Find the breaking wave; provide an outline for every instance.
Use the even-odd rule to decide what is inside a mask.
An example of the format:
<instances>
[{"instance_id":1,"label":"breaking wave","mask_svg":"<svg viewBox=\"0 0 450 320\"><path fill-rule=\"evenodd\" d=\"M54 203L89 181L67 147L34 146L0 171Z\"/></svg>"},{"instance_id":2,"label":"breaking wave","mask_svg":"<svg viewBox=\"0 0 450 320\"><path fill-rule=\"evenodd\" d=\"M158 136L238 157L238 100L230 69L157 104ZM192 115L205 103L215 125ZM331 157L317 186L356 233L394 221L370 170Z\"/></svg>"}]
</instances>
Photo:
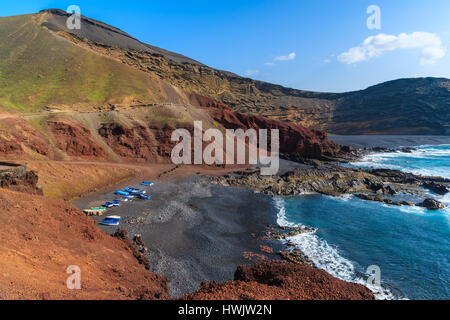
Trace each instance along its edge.
<instances>
[{"instance_id":1,"label":"breaking wave","mask_svg":"<svg viewBox=\"0 0 450 320\"><path fill-rule=\"evenodd\" d=\"M337 247L331 245L323 239L318 236L313 232L296 235L285 240L293 242L315 265L315 266L344 281L361 284L369 288L374 294L377 300L390 300L395 299L394 294L388 289L383 287L381 288L370 285L364 279L364 275L357 271L353 262L341 256ZM277 222L279 226L296 227L300 227L304 225L289 222L287 218L284 200L281 198L274 198L275 206L277 210ZM348 201L351 197L340 197L339 200Z\"/></svg>"}]
</instances>

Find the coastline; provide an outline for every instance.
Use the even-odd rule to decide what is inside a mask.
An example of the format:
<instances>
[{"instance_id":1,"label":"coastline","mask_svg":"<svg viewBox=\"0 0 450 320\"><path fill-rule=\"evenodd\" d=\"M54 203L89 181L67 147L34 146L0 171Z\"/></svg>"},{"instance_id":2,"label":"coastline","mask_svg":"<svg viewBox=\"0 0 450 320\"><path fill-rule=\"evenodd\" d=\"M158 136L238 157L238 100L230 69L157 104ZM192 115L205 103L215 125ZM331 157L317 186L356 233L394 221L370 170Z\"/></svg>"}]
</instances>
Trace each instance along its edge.
<instances>
[{"instance_id":1,"label":"coastline","mask_svg":"<svg viewBox=\"0 0 450 320\"><path fill-rule=\"evenodd\" d=\"M273 240L261 240L268 225L276 225L276 216L271 198L264 195L255 194L249 189L213 185L199 178L192 177L180 180L176 183L157 181L152 187L146 188L153 199L146 201L137 200L122 203L121 207L108 210L107 215L121 215L123 220L119 228L128 232L129 236L140 234L148 251L144 254L151 262L152 272L166 276L170 280L169 287L171 296L176 298L197 291L203 281L213 281L222 282L232 279L237 266L249 266L257 262L280 259L275 253L262 252L261 244L274 248L273 252L280 250L283 246L281 242ZM109 192L104 194L95 194L72 202L76 207L83 208L101 205L102 200L111 200L115 197ZM112 235L118 228L98 225L100 229ZM102 221L103 217L92 217L97 224Z\"/></svg>"},{"instance_id":2,"label":"coastline","mask_svg":"<svg viewBox=\"0 0 450 320\"><path fill-rule=\"evenodd\" d=\"M198 290L202 281L214 281L223 282L232 278L237 266L252 265L256 262L261 262L261 258L269 260L280 260L277 254L262 252L260 246L266 244L275 249L274 252L285 249L289 240L265 240L267 243L260 239L267 229L267 225L281 225L279 219L279 210L276 206L276 197L254 193L252 189L242 186L223 186L212 184L203 179L196 170L182 168L178 174L158 181L148 189L153 198L149 202L137 201L123 204L121 208L111 209L108 214L120 215L125 218L120 228L126 230L131 237L136 234L140 234L148 250L145 254L152 264L152 272L164 275L171 280L169 284L171 296L176 298ZM115 199L111 193L103 191L72 202L81 209L101 205L102 201ZM281 173L289 169L311 167L306 165L282 161ZM395 137L396 144L389 147L405 146L405 140ZM114 233L117 228L98 226L108 233ZM216 175L225 174L216 169L210 171ZM93 219L98 223L103 219L98 217ZM139 184L131 184L138 188Z\"/></svg>"}]
</instances>

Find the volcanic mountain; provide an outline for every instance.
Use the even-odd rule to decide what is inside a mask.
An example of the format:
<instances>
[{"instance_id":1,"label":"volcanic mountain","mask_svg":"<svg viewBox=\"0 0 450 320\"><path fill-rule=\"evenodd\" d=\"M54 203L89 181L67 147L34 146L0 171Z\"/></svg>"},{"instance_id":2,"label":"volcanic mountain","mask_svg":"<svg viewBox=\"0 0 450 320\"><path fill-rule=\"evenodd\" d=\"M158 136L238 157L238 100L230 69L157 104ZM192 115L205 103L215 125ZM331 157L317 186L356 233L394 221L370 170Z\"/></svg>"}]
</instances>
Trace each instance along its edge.
<instances>
[{"instance_id":1,"label":"volcanic mountain","mask_svg":"<svg viewBox=\"0 0 450 320\"><path fill-rule=\"evenodd\" d=\"M83 160L109 162L168 163L174 144L170 139L174 129L183 128L193 131L193 121L202 121L204 130L217 127L221 129L280 129L280 152L295 160L305 157L320 158L339 155L341 147L329 141L325 133L278 120L237 112L214 98L217 71L184 56L144 44L122 31L98 21L83 17L80 30L68 30L66 26L68 14L60 10L46 10L36 14L0 18L0 157L4 159L39 160ZM219 73L225 77L238 77L228 73ZM180 84L175 79L184 79ZM202 88L199 94L195 88Z\"/></svg>"},{"instance_id":2,"label":"volcanic mountain","mask_svg":"<svg viewBox=\"0 0 450 320\"><path fill-rule=\"evenodd\" d=\"M32 112L53 111L85 111L89 112L113 108L117 109L140 105L171 103L183 105L192 103L192 96L204 96L218 101L241 113L259 115L337 134L450 134L450 80L442 78L401 79L377 85L364 90L346 93L325 93L302 91L241 77L229 72L217 70L187 57L143 43L122 31L99 21L82 16L81 30L70 30L66 28L67 13L57 9L49 9L36 14L0 18L0 109L6 111Z\"/></svg>"}]
</instances>

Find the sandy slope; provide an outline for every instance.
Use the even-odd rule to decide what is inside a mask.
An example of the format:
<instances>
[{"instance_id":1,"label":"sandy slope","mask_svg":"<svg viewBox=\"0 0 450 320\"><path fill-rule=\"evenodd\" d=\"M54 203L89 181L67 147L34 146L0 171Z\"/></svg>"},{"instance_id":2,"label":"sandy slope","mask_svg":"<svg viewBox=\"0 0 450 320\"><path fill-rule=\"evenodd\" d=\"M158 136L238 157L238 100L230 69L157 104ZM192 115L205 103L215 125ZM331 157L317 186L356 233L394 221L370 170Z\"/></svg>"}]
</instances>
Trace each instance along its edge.
<instances>
[{"instance_id":1,"label":"sandy slope","mask_svg":"<svg viewBox=\"0 0 450 320\"><path fill-rule=\"evenodd\" d=\"M96 227L94 222L87 217L79 210L64 201L0 190L0 299L111 299L168 298L167 281L164 277L151 274L133 256L128 246L123 242L108 235ZM81 267L82 290L68 290L66 286L66 269L73 264Z\"/></svg>"}]
</instances>

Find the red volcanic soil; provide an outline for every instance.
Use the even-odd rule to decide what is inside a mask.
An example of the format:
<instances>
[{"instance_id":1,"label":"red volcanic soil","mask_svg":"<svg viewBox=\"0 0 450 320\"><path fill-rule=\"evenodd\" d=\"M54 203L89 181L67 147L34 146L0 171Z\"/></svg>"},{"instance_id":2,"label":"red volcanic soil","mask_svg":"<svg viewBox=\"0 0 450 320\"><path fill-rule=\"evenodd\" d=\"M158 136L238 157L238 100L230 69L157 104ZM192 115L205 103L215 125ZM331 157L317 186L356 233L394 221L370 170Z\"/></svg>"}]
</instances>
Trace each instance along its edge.
<instances>
[{"instance_id":1,"label":"red volcanic soil","mask_svg":"<svg viewBox=\"0 0 450 320\"><path fill-rule=\"evenodd\" d=\"M0 271L0 299L165 299L169 298L166 278L149 272L144 264L140 264L129 244L105 233L96 227L95 223L78 209L64 201L35 196L4 190L0 190ZM78 265L81 269L81 290L69 290L65 284L69 275L65 272L70 265Z\"/></svg>"},{"instance_id":2,"label":"red volcanic soil","mask_svg":"<svg viewBox=\"0 0 450 320\"><path fill-rule=\"evenodd\" d=\"M48 140L40 133L31 126L26 120L18 118L8 117L0 119L0 152L1 158L12 159L27 158L27 154L25 148L43 156L47 156L50 151Z\"/></svg>"},{"instance_id":3,"label":"red volcanic soil","mask_svg":"<svg viewBox=\"0 0 450 320\"><path fill-rule=\"evenodd\" d=\"M78 124L64 120L54 120L52 121L47 121L47 125L53 136L56 146L70 156L87 159L107 160L107 154L104 149L99 146L92 138L91 132L86 128Z\"/></svg>"},{"instance_id":4,"label":"red volcanic soil","mask_svg":"<svg viewBox=\"0 0 450 320\"><path fill-rule=\"evenodd\" d=\"M156 161L156 154L153 149L155 145L149 129L141 125L138 125L132 128L128 128L128 127L119 123L110 123L103 126L99 129L99 133L105 141L113 150L117 154L123 159L134 162L144 162L152 160Z\"/></svg>"},{"instance_id":5,"label":"red volcanic soil","mask_svg":"<svg viewBox=\"0 0 450 320\"><path fill-rule=\"evenodd\" d=\"M278 129L280 140L280 153L287 154L293 160L304 158L320 158L323 156L332 156L337 155L340 151L340 146L329 140L325 132L312 130L293 124L263 117L255 115L249 115L235 112L227 106L213 99L198 95L192 95L191 99L191 103L207 109L216 121L228 129L241 129L245 130L250 129L268 129L270 134L270 129Z\"/></svg>"},{"instance_id":6,"label":"red volcanic soil","mask_svg":"<svg viewBox=\"0 0 450 320\"><path fill-rule=\"evenodd\" d=\"M169 163L171 158L172 149L178 143L171 141L171 137L174 130L181 128L188 130L193 136L194 128L192 124L177 124L173 127L166 124L160 126L156 125L145 126L137 124L131 128L116 122L102 126L99 130L99 134L113 151L117 154L124 160L130 162L136 162ZM208 145L204 141L203 146ZM194 146L192 142L192 153Z\"/></svg>"},{"instance_id":7,"label":"red volcanic soil","mask_svg":"<svg viewBox=\"0 0 450 320\"><path fill-rule=\"evenodd\" d=\"M273 261L264 263L251 267L239 267L235 273L235 279L220 284L215 282L207 283L203 283L201 288L198 292L186 296L182 299L191 300L374 300L374 296L370 290L362 285L345 282L334 277L322 270L319 270L309 266L301 265L283 261Z\"/></svg>"}]
</instances>

